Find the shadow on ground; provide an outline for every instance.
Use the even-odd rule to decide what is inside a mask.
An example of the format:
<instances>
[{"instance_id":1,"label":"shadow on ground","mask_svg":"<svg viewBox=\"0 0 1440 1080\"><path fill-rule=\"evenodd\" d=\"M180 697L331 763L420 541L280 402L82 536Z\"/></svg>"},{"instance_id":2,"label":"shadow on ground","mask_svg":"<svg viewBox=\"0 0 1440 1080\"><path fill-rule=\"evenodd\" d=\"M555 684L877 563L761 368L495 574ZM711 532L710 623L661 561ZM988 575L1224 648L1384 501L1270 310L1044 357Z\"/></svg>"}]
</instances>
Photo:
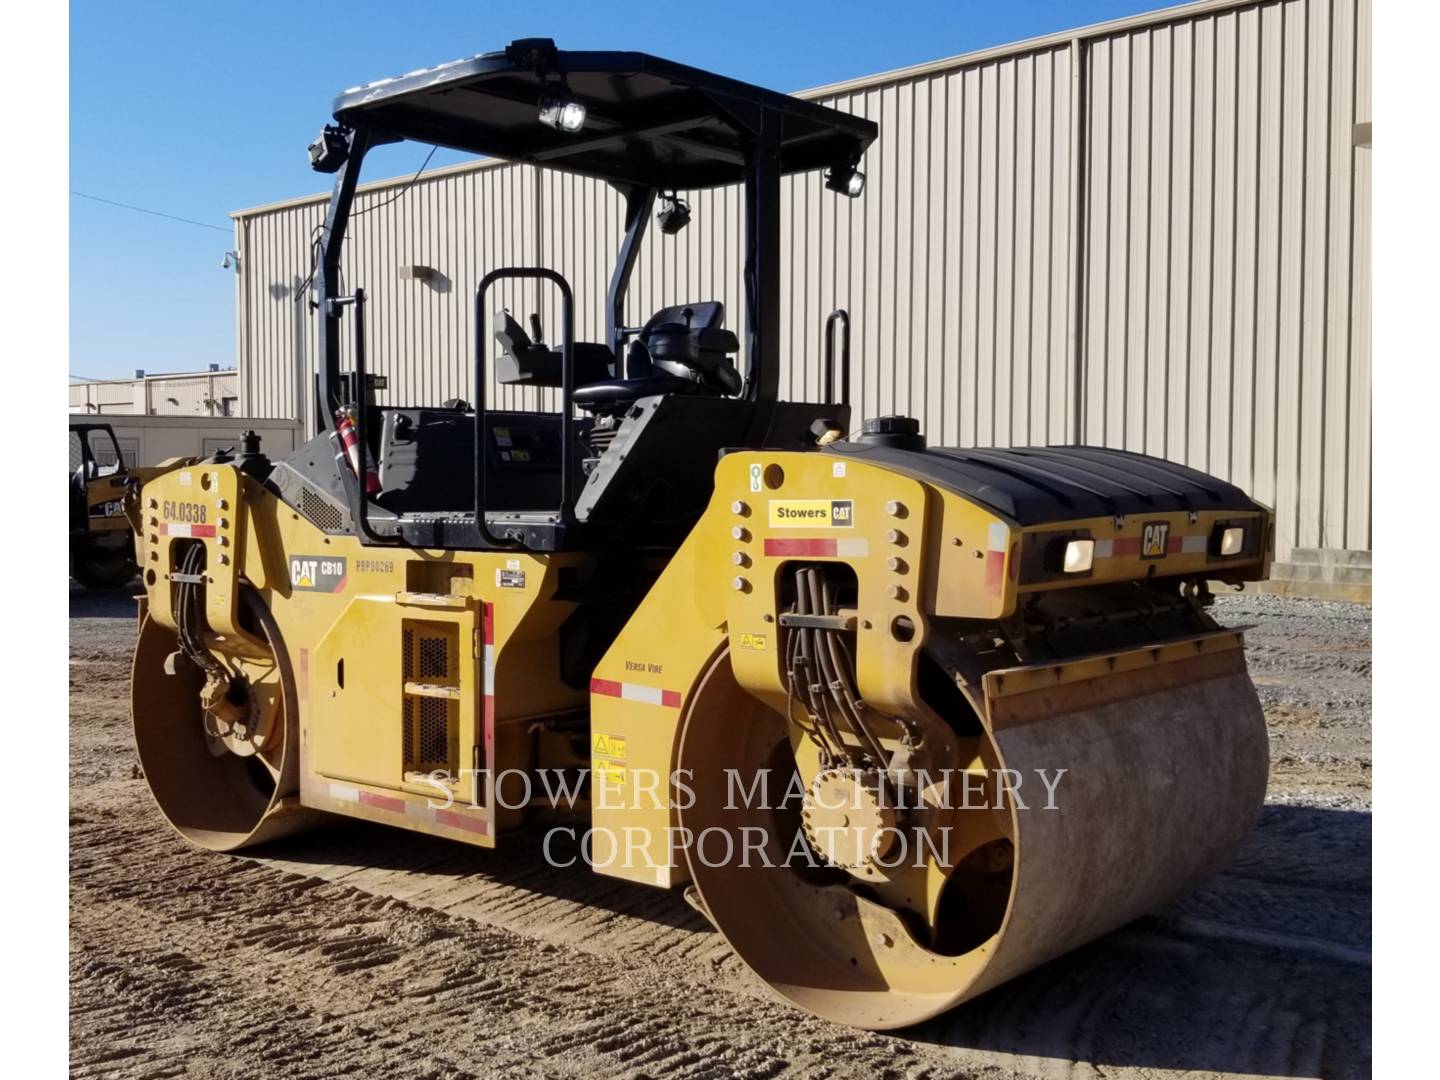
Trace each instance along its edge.
<instances>
[{"instance_id":1,"label":"shadow on ground","mask_svg":"<svg viewBox=\"0 0 1440 1080\"><path fill-rule=\"evenodd\" d=\"M125 618L133 621L136 617L136 597L140 590L139 583L119 589L107 590L94 590L85 588L72 580L69 584L69 618Z\"/></svg>"},{"instance_id":2,"label":"shadow on ground","mask_svg":"<svg viewBox=\"0 0 1440 1080\"><path fill-rule=\"evenodd\" d=\"M898 1034L899 1039L1035 1059L1037 1071L1072 1060L1110 1067L1289 1076L1364 1076L1370 1069L1370 1006L1371 815L1365 812L1268 805L1245 847L1230 870L1178 902L933 1020ZM506 836L498 850L485 852L406 832L358 823L345 823L264 850L263 858L276 865L316 863L482 879L696 934L713 932L676 891L665 893L591 874L581 866L559 869L544 864L541 828Z\"/></svg>"}]
</instances>

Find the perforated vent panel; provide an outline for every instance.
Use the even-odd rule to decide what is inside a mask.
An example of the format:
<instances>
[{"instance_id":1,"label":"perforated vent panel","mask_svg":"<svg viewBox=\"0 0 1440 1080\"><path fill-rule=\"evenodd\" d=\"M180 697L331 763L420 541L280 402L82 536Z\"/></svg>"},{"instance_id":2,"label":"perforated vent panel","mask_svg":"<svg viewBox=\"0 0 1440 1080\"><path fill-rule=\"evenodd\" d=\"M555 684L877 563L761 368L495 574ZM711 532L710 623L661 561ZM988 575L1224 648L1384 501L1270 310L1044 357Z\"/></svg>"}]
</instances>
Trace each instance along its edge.
<instances>
[{"instance_id":1,"label":"perforated vent panel","mask_svg":"<svg viewBox=\"0 0 1440 1080\"><path fill-rule=\"evenodd\" d=\"M304 517L317 527L325 531L337 531L343 526L343 515L337 507L323 496L307 486L300 489L299 508Z\"/></svg>"},{"instance_id":2,"label":"perforated vent panel","mask_svg":"<svg viewBox=\"0 0 1440 1080\"><path fill-rule=\"evenodd\" d=\"M448 643L444 638L432 637L425 637L420 640L418 654L418 677L422 679L443 678L448 674Z\"/></svg>"},{"instance_id":3,"label":"perforated vent panel","mask_svg":"<svg viewBox=\"0 0 1440 1080\"><path fill-rule=\"evenodd\" d=\"M458 627L452 624L419 620L407 620L402 631L402 676L407 688L402 697L403 767L406 772L444 771L454 775L458 774L459 702L455 697L436 696L447 688L459 688Z\"/></svg>"},{"instance_id":4,"label":"perforated vent panel","mask_svg":"<svg viewBox=\"0 0 1440 1080\"><path fill-rule=\"evenodd\" d=\"M419 698L418 703L419 718L417 744L417 755L424 763L439 762L448 764L450 760L449 745L449 701L436 698Z\"/></svg>"}]
</instances>

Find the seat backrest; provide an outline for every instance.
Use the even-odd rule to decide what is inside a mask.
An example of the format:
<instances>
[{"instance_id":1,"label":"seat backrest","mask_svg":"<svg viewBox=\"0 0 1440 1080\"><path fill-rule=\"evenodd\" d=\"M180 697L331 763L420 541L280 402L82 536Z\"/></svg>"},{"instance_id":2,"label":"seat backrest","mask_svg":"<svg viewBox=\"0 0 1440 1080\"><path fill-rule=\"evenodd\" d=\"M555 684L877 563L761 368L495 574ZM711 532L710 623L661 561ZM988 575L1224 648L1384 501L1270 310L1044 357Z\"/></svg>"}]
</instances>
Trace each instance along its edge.
<instances>
[{"instance_id":1,"label":"seat backrest","mask_svg":"<svg viewBox=\"0 0 1440 1080\"><path fill-rule=\"evenodd\" d=\"M665 307L656 312L642 327L639 336L642 340L656 327L665 324L686 324L686 318L684 313L688 309L693 313L689 323L693 327L719 327L724 325L725 309L723 302L713 301L705 301Z\"/></svg>"}]
</instances>

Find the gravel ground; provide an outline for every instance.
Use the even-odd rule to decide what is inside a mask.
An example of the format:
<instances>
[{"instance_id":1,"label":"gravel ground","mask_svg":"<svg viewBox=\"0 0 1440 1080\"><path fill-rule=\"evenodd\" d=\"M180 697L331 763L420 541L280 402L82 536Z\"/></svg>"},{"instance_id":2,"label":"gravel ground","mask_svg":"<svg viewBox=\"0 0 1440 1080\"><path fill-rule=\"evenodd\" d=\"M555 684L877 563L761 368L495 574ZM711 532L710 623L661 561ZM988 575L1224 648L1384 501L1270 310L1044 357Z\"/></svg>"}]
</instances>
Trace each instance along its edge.
<instances>
[{"instance_id":1,"label":"gravel ground","mask_svg":"<svg viewBox=\"0 0 1440 1080\"><path fill-rule=\"evenodd\" d=\"M772 1000L680 896L544 865L530 836L488 853L375 826L348 823L243 857L204 856L185 845L159 820L135 764L128 731L128 659L134 631L133 603L124 596L71 592L71 1067L81 1077L329 1077L354 1073L427 1078L621 1075L631 1077L1164 1077L1181 1075L1365 1076L1370 1067L1370 611L1367 607L1248 595L1221 599L1217 616L1229 625L1249 624L1250 664L1271 727L1271 787L1260 823L1230 870L1181 901L911 1031L884 1035L848 1030L803 1015Z\"/></svg>"}]
</instances>

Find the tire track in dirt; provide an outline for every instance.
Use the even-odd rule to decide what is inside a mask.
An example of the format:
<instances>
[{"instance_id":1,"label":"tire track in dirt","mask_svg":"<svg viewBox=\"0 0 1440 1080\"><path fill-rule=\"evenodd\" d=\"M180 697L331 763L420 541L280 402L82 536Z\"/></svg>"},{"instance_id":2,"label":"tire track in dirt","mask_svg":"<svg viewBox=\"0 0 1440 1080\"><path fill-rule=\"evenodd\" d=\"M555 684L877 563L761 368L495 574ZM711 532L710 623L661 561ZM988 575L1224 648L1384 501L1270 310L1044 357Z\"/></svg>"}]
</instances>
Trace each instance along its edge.
<instances>
[{"instance_id":1,"label":"tire track in dirt","mask_svg":"<svg viewBox=\"0 0 1440 1080\"><path fill-rule=\"evenodd\" d=\"M72 1009L86 1036L73 1047L74 1075L185 1075L168 1067L183 1059L191 1075L254 1075L259 1072L304 1078L381 1071L452 1077L501 1075L543 1062L542 1073L557 1076L648 1072L689 1078L815 1075L822 1062L772 1038L780 1030L819 1047L834 1048L837 1030L775 1003L658 973L651 964L562 948L502 929L240 858L207 858L131 815L75 823L71 840L85 854L72 864ZM835 1075L874 1076L914 1053L899 1040L839 1030L847 1053Z\"/></svg>"},{"instance_id":2,"label":"tire track in dirt","mask_svg":"<svg viewBox=\"0 0 1440 1080\"><path fill-rule=\"evenodd\" d=\"M535 834L512 836L499 851L483 852L377 826L348 823L249 855L221 857L194 852L163 825L133 767L124 699L133 619L72 621L71 902L72 1072L81 1077L401 1076L464 1077L593 1075L711 1077L1151 1076L1179 1072L1361 1077L1369 1071L1369 814L1314 805L1279 772L1261 823L1231 870L1181 902L925 1025L894 1036L859 1032L819 1022L771 999L682 897L544 863ZM1368 668L1360 688L1327 684L1317 700L1313 675L1284 675L1286 642L1320 640L1314 621L1285 607L1274 631L1263 633L1265 675L1301 703L1276 719L1300 751L1297 777L1308 785L1319 760L1308 741L1315 731L1346 773L1368 752L1368 706L1362 726L1325 703L1368 697ZM1342 646L1368 635L1368 622L1345 616ZM1354 784L1368 807L1368 772Z\"/></svg>"}]
</instances>

